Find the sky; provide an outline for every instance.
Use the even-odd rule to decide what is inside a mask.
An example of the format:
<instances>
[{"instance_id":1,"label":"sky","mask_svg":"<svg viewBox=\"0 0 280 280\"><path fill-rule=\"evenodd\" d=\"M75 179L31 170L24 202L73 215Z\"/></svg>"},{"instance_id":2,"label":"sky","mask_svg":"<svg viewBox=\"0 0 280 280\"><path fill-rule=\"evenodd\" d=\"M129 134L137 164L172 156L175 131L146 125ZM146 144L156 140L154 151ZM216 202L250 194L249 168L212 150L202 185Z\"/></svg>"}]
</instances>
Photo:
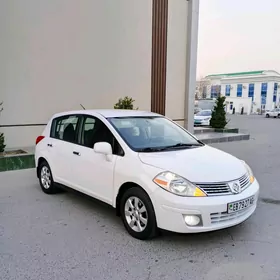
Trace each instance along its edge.
<instances>
[{"instance_id":1,"label":"sky","mask_svg":"<svg viewBox=\"0 0 280 280\"><path fill-rule=\"evenodd\" d=\"M197 75L199 78L210 74L262 70L275 70L280 72L280 0L200 0L199 30Z\"/></svg>"}]
</instances>

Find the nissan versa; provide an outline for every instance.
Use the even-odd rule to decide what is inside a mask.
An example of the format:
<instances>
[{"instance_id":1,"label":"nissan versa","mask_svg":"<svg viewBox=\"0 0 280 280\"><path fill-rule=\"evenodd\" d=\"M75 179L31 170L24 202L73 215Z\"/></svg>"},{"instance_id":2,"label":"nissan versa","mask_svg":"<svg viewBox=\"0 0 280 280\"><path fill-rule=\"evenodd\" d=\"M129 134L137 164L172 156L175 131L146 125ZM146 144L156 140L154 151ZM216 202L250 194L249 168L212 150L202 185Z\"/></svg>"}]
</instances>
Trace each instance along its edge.
<instances>
[{"instance_id":1,"label":"nissan versa","mask_svg":"<svg viewBox=\"0 0 280 280\"><path fill-rule=\"evenodd\" d=\"M35 157L38 176L42 190L49 195L56 192L60 186L66 186L98 199L113 206L121 217L125 227L132 236L139 239L146 239L155 237L160 229L181 233L205 232L230 227L241 223L251 216L256 208L259 191L259 185L250 168L245 162L231 155L204 144L183 128L162 115L134 110L85 110L60 113L53 116L42 133L36 140L36 150Z\"/></svg>"}]
</instances>

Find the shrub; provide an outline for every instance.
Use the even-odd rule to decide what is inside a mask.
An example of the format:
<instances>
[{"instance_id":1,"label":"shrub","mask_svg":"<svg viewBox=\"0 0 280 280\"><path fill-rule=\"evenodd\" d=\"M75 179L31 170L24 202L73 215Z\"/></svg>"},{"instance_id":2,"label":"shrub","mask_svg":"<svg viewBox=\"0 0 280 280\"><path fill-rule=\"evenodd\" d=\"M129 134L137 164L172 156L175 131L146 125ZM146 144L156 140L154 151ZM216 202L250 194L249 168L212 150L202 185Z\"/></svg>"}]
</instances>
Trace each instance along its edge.
<instances>
[{"instance_id":1,"label":"shrub","mask_svg":"<svg viewBox=\"0 0 280 280\"><path fill-rule=\"evenodd\" d=\"M224 128L227 124L228 122L226 118L225 103L226 96L219 96L216 101L216 104L212 112L212 116L210 122L210 126L214 128Z\"/></svg>"},{"instance_id":2,"label":"shrub","mask_svg":"<svg viewBox=\"0 0 280 280\"><path fill-rule=\"evenodd\" d=\"M3 153L5 149L6 145L5 144L5 138L3 133L0 133L0 153ZM2 109L3 102L0 102L0 113L2 112L3 108Z\"/></svg>"},{"instance_id":3,"label":"shrub","mask_svg":"<svg viewBox=\"0 0 280 280\"><path fill-rule=\"evenodd\" d=\"M5 149L6 145L5 144L5 138L3 133L0 133L0 153L3 153Z\"/></svg>"},{"instance_id":4,"label":"shrub","mask_svg":"<svg viewBox=\"0 0 280 280\"><path fill-rule=\"evenodd\" d=\"M133 104L135 100L134 100L130 97L127 96L123 98L120 98L116 104L114 105L114 109L127 109L132 110L134 109L134 105ZM136 110L138 109L137 107Z\"/></svg>"}]
</instances>

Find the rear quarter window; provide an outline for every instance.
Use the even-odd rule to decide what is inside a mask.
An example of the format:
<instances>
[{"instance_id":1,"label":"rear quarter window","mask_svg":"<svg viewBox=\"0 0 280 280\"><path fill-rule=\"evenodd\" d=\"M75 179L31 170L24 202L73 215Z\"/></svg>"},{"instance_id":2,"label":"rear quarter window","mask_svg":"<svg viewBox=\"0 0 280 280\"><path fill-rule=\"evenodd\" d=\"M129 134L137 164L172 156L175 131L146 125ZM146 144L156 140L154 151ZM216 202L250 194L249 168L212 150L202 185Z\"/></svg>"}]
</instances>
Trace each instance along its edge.
<instances>
[{"instance_id":1,"label":"rear quarter window","mask_svg":"<svg viewBox=\"0 0 280 280\"><path fill-rule=\"evenodd\" d=\"M69 116L64 116L56 118L52 121L52 125L50 135L51 138L54 138L59 140L63 140L69 142L75 142L76 138L79 117L75 115L67 115Z\"/></svg>"}]
</instances>

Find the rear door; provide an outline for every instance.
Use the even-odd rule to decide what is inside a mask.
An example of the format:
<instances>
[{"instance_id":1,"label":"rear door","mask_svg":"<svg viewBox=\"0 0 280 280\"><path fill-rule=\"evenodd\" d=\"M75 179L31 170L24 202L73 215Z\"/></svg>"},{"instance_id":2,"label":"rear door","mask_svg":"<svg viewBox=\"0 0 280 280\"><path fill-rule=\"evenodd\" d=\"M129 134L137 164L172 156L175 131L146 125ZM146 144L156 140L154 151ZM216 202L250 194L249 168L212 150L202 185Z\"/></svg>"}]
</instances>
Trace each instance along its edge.
<instances>
[{"instance_id":1,"label":"rear door","mask_svg":"<svg viewBox=\"0 0 280 280\"><path fill-rule=\"evenodd\" d=\"M79 122L82 116L76 115L66 115L54 119L52 124L50 136L50 141L49 146L52 165L51 167L55 177L56 182L72 187L73 175L73 160L76 158L73 156L73 152L77 143L77 138L79 126Z\"/></svg>"}]
</instances>

